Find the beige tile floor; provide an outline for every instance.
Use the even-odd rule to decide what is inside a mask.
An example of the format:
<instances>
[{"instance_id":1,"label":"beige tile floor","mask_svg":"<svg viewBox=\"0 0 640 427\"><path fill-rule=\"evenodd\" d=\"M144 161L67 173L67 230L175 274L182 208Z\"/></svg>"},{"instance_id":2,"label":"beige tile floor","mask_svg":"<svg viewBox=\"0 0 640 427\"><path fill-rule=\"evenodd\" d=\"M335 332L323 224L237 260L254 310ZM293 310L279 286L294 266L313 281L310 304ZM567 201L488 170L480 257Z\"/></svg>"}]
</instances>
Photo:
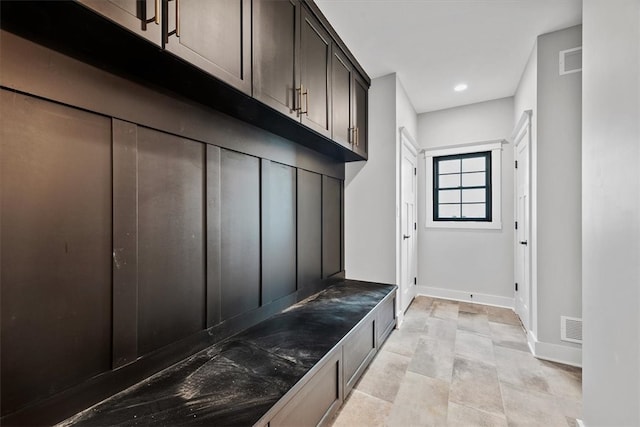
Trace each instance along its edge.
<instances>
[{"instance_id":1,"label":"beige tile floor","mask_svg":"<svg viewBox=\"0 0 640 427\"><path fill-rule=\"evenodd\" d=\"M393 332L352 392L334 420L333 427L382 426L546 426L575 426L582 410L581 369L535 359L528 350L525 335L516 316L511 310L473 304L421 297L417 297L408 310L402 328Z\"/></svg>"}]
</instances>

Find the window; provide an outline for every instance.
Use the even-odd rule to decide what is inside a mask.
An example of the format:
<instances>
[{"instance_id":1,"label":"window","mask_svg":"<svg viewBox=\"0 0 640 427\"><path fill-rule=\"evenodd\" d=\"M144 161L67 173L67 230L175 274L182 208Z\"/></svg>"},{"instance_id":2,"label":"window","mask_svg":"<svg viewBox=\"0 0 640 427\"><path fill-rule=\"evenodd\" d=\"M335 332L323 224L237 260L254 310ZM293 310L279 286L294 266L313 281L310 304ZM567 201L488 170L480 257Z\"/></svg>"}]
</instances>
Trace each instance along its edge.
<instances>
[{"instance_id":1,"label":"window","mask_svg":"<svg viewBox=\"0 0 640 427\"><path fill-rule=\"evenodd\" d=\"M426 228L501 229L501 189L502 179L501 168L503 140L481 142L425 149Z\"/></svg>"},{"instance_id":2,"label":"window","mask_svg":"<svg viewBox=\"0 0 640 427\"><path fill-rule=\"evenodd\" d=\"M492 218L491 187L491 151L433 157L433 221L480 221L491 222Z\"/></svg>"}]
</instances>

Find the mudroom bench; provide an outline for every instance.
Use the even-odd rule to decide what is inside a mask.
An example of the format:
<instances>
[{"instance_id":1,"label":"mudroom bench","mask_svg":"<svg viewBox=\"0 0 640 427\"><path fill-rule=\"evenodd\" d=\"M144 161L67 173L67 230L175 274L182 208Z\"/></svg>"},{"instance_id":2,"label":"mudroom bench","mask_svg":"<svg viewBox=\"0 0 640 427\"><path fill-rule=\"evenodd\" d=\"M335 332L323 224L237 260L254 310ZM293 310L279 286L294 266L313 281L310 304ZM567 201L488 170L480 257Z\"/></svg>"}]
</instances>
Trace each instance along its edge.
<instances>
[{"instance_id":1,"label":"mudroom bench","mask_svg":"<svg viewBox=\"0 0 640 427\"><path fill-rule=\"evenodd\" d=\"M322 425L329 422L396 324L395 308L396 286L347 280L341 280L324 290L278 314L242 332L204 350L61 423L66 426L197 425L208 426L251 425L272 427L290 425L303 426Z\"/></svg>"}]
</instances>

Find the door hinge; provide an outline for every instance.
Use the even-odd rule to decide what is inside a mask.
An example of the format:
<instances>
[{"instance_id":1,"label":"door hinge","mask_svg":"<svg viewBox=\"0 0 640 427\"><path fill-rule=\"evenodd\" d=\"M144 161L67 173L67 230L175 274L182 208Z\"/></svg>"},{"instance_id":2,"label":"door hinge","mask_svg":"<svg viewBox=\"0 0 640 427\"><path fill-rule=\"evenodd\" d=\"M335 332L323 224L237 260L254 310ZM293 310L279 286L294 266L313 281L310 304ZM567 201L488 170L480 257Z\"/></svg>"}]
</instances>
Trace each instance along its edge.
<instances>
[{"instance_id":1,"label":"door hinge","mask_svg":"<svg viewBox=\"0 0 640 427\"><path fill-rule=\"evenodd\" d=\"M417 223L414 223L414 230L417 230Z\"/></svg>"},{"instance_id":2,"label":"door hinge","mask_svg":"<svg viewBox=\"0 0 640 427\"><path fill-rule=\"evenodd\" d=\"M515 221L515 230L519 229L518 228L518 223L519 222Z\"/></svg>"},{"instance_id":3,"label":"door hinge","mask_svg":"<svg viewBox=\"0 0 640 427\"><path fill-rule=\"evenodd\" d=\"M417 285L417 279L418 278L414 277L414 285Z\"/></svg>"},{"instance_id":4,"label":"door hinge","mask_svg":"<svg viewBox=\"0 0 640 427\"><path fill-rule=\"evenodd\" d=\"M515 283L515 290L517 293L518 289L518 283Z\"/></svg>"},{"instance_id":5,"label":"door hinge","mask_svg":"<svg viewBox=\"0 0 640 427\"><path fill-rule=\"evenodd\" d=\"M515 167L517 170L518 166L518 162L516 159L515 163Z\"/></svg>"},{"instance_id":6,"label":"door hinge","mask_svg":"<svg viewBox=\"0 0 640 427\"><path fill-rule=\"evenodd\" d=\"M414 175L417 175L417 168L414 168Z\"/></svg>"}]
</instances>

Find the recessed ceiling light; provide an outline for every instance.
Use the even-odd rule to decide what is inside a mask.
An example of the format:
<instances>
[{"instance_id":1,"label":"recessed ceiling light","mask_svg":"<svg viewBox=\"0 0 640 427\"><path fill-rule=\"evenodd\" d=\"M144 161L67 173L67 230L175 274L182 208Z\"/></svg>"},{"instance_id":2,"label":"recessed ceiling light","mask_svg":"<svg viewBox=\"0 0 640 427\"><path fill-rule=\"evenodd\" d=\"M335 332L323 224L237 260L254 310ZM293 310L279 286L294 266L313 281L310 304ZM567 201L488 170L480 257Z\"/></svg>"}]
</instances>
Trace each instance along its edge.
<instances>
[{"instance_id":1,"label":"recessed ceiling light","mask_svg":"<svg viewBox=\"0 0 640 427\"><path fill-rule=\"evenodd\" d=\"M466 90L468 87L468 85L463 83L462 84L458 84L454 89L456 92L460 92Z\"/></svg>"}]
</instances>

